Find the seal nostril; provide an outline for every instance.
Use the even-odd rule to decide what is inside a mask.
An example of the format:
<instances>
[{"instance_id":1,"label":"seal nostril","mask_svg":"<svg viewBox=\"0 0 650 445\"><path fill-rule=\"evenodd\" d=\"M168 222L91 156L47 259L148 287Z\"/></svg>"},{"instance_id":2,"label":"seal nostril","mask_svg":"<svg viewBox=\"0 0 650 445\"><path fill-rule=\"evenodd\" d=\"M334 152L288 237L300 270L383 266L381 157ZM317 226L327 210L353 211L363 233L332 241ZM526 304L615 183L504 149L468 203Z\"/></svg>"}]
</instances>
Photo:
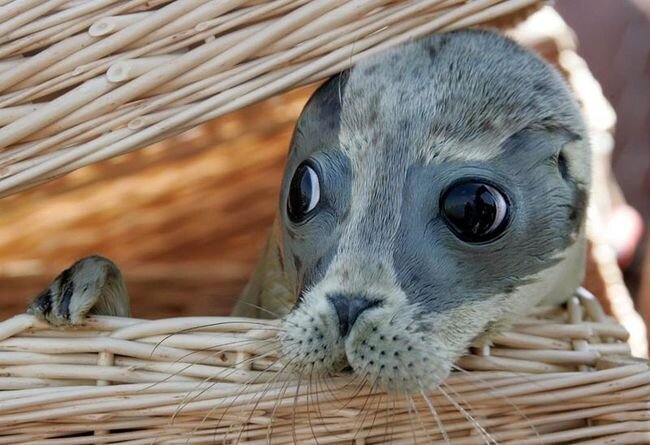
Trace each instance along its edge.
<instances>
[{"instance_id":1,"label":"seal nostril","mask_svg":"<svg viewBox=\"0 0 650 445\"><path fill-rule=\"evenodd\" d=\"M334 307L338 317L339 327L340 333L342 337L346 337L349 333L352 327L362 312L369 309L380 305L380 301L374 300L359 296L352 296L341 294L329 295L328 298Z\"/></svg>"}]
</instances>

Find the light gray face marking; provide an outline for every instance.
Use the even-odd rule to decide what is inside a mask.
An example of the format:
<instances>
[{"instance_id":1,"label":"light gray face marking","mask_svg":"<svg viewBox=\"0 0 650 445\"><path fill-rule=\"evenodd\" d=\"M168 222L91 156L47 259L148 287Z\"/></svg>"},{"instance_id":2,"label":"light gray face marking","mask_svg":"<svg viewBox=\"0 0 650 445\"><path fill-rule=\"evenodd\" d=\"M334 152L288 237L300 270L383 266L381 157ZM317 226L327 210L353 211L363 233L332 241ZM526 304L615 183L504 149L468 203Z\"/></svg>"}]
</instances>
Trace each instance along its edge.
<instances>
[{"instance_id":1,"label":"light gray face marking","mask_svg":"<svg viewBox=\"0 0 650 445\"><path fill-rule=\"evenodd\" d=\"M299 370L332 371L349 364L355 372L384 388L416 391L433 388L450 370L452 361L490 324L509 318L543 299L550 283L560 269L575 272L563 278L573 290L579 284L583 245L581 241L589 178L589 152L584 129L576 106L560 77L537 57L497 34L481 31L463 31L429 37L402 46L363 61L348 72L322 86L307 105L298 124L286 172L281 203L284 261L293 265L290 274L303 285L299 303L287 317L282 343ZM508 224L499 236L482 243L461 241L441 214L441 197L458 181L482 182L501 192L510 205ZM319 168L321 203L306 222L294 225L284 210L293 172L307 158ZM351 300L349 312L341 312L345 295ZM374 303L360 313L363 297ZM341 320L355 320L352 326L339 326Z\"/></svg>"},{"instance_id":2,"label":"light gray face marking","mask_svg":"<svg viewBox=\"0 0 650 445\"><path fill-rule=\"evenodd\" d=\"M351 174L349 158L338 150L338 136L340 124L340 102L347 80L347 71L330 79L315 92L303 111L296 127L283 180L279 211L283 221L283 261L291 282L297 282L299 291L311 287L320 280L336 252L340 234L340 222L346 219L350 206L350 192ZM292 224L287 215L287 204L289 188L293 175L299 165L307 159L312 163L320 177L321 193L317 214L302 224Z\"/></svg>"}]
</instances>

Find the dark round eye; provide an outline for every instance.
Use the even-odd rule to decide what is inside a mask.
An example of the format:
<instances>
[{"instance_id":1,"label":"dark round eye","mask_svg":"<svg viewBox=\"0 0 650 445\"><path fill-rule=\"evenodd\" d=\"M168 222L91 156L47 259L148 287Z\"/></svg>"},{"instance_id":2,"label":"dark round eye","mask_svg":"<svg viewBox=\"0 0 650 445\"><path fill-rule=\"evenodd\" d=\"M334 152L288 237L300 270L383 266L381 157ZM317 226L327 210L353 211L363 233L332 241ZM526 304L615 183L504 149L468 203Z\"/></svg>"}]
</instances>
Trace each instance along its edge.
<instances>
[{"instance_id":1,"label":"dark round eye","mask_svg":"<svg viewBox=\"0 0 650 445\"><path fill-rule=\"evenodd\" d=\"M442 194L440 209L448 225L457 237L465 242L476 243L490 241L503 233L508 224L510 212L510 206L506 198L498 189L488 184L476 181L464 181L453 185Z\"/></svg>"},{"instance_id":2,"label":"dark round eye","mask_svg":"<svg viewBox=\"0 0 650 445\"><path fill-rule=\"evenodd\" d=\"M287 212L290 219L296 223L304 221L313 211L320 201L320 187L318 175L313 167L307 162L303 162L298 167L295 172L290 184L289 193L287 201Z\"/></svg>"}]
</instances>

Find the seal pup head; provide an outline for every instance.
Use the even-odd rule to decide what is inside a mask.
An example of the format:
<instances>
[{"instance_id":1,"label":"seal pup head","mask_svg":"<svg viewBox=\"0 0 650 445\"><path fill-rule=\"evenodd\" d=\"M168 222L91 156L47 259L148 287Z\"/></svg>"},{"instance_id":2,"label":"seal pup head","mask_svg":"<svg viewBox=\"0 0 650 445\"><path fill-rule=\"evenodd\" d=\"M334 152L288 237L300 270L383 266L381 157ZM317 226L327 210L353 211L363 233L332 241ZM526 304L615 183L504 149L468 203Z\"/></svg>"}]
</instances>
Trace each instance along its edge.
<instances>
[{"instance_id":1,"label":"seal pup head","mask_svg":"<svg viewBox=\"0 0 650 445\"><path fill-rule=\"evenodd\" d=\"M589 183L589 148L578 108L560 76L538 57L503 36L487 31L459 31L420 39L371 57L320 86L303 110L292 141L280 202L280 256L289 282L295 285L297 301L283 321L282 350L293 368L305 373L333 372L349 366L355 374L378 388L401 391L431 390L448 375L455 361L477 336L534 306L549 295L569 296L582 279L584 248L583 230Z\"/></svg>"}]
</instances>

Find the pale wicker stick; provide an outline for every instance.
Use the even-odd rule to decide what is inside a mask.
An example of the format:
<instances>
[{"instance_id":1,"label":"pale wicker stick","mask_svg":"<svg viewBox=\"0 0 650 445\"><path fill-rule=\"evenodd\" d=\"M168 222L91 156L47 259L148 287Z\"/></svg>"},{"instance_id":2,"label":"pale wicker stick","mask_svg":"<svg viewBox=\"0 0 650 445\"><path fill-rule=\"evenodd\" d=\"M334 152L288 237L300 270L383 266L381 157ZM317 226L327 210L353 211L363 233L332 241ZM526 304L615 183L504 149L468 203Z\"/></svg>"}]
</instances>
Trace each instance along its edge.
<instances>
[{"instance_id":1,"label":"pale wicker stick","mask_svg":"<svg viewBox=\"0 0 650 445\"><path fill-rule=\"evenodd\" d=\"M47 49L32 57L28 58L19 65L10 70L4 72L0 74L0 92L8 89L15 84L20 82L20 80L30 76L40 71L43 67L54 63L61 58L69 55L77 51L96 40L95 38L86 34L80 34L63 41ZM5 105L12 105L10 103Z\"/></svg>"},{"instance_id":2,"label":"pale wicker stick","mask_svg":"<svg viewBox=\"0 0 650 445\"><path fill-rule=\"evenodd\" d=\"M71 36L80 31L83 27L85 23L84 17L75 19L69 21L18 39L14 40L9 43L0 46L0 57L9 56L20 53L26 54L38 48L58 43L59 41ZM4 91L5 87L9 87L9 91L14 90L14 85L4 85L0 90ZM97 14L101 15L103 11L99 11Z\"/></svg>"},{"instance_id":3,"label":"pale wicker stick","mask_svg":"<svg viewBox=\"0 0 650 445\"><path fill-rule=\"evenodd\" d=\"M514 347L524 349L542 349L565 350L572 350L571 343L559 340L549 339L528 334L523 334L511 332L496 336L491 340L496 344Z\"/></svg>"},{"instance_id":4,"label":"pale wicker stick","mask_svg":"<svg viewBox=\"0 0 650 445\"><path fill-rule=\"evenodd\" d=\"M648 403L628 403L630 404L613 405L609 405L592 408L577 408L557 414L548 415L535 417L531 417L527 420L519 420L510 425L515 428L528 426L528 422L535 424L539 424L564 420L577 419L587 417L601 419L605 419L611 416L617 417L619 410L628 410L632 413L636 413L650 406Z\"/></svg>"},{"instance_id":5,"label":"pale wicker stick","mask_svg":"<svg viewBox=\"0 0 650 445\"><path fill-rule=\"evenodd\" d=\"M56 9L58 10L62 10L81 6L89 0L70 0Z\"/></svg>"},{"instance_id":6,"label":"pale wicker stick","mask_svg":"<svg viewBox=\"0 0 650 445\"><path fill-rule=\"evenodd\" d=\"M173 2L166 8L153 12L146 21L142 21L98 41L94 44L73 54L66 58L61 60L46 70L32 77L27 86L46 80L51 77L71 70L78 66L97 59L114 52L154 30L203 3L208 0L178 0Z\"/></svg>"},{"instance_id":7,"label":"pale wicker stick","mask_svg":"<svg viewBox=\"0 0 650 445\"><path fill-rule=\"evenodd\" d=\"M253 24L274 18L288 12L310 0L278 0L277 2L269 3L256 7L252 6L233 11L214 19L199 23L190 30L166 37L161 40L166 41L176 36L181 37L165 47L154 52L154 55L164 52L168 53L200 43L208 41L212 37ZM138 41L133 45L139 45ZM151 45L153 42L144 45Z\"/></svg>"},{"instance_id":8,"label":"pale wicker stick","mask_svg":"<svg viewBox=\"0 0 650 445\"><path fill-rule=\"evenodd\" d=\"M353 22L338 29L330 32L331 36L321 47L305 56L295 59L301 61L313 56L320 56L336 49L343 45L358 41L388 26L400 26L396 31L405 30L428 21L440 14L451 11L450 1L435 1L423 0L407 5L397 4L378 13L358 21ZM274 49L283 42L280 41L268 50ZM452 0L452 4L459 3Z\"/></svg>"},{"instance_id":9,"label":"pale wicker stick","mask_svg":"<svg viewBox=\"0 0 650 445\"><path fill-rule=\"evenodd\" d=\"M40 113L26 116L5 127L8 137L17 140L24 137L33 132L76 110L94 99L103 95L113 89L115 85L100 77L89 80L80 86L43 106Z\"/></svg>"},{"instance_id":10,"label":"pale wicker stick","mask_svg":"<svg viewBox=\"0 0 650 445\"><path fill-rule=\"evenodd\" d=\"M53 26L61 24L78 17L97 10L116 2L118 0L100 0L93 2L87 2L75 8L66 9L59 12L31 22L1 37L0 38L0 43L16 39L16 38L35 33Z\"/></svg>"},{"instance_id":11,"label":"pale wicker stick","mask_svg":"<svg viewBox=\"0 0 650 445\"><path fill-rule=\"evenodd\" d=\"M23 154L19 151L16 156L12 155L9 159L14 161L18 158L22 158L26 152L31 153L42 150L42 145L36 145L22 150ZM256 91L256 85L266 83L267 78L261 78L254 83L249 85L244 86L249 90L253 90L253 94L257 96L268 94L263 92ZM250 98L240 96L239 101L239 102L230 101L229 109L235 109L241 106L241 100L251 103L257 100L256 97ZM70 157L66 156L64 161L57 160L57 163L67 164L67 168L71 168L69 162L77 157L83 156L83 152L80 154L71 153ZM220 97L220 102L228 102L228 98L235 97L240 95L240 91L232 89L227 96ZM88 152L97 150L96 146L100 146L101 140L98 139L89 145ZM110 152L106 155L100 155L98 150L96 155L90 155L98 159L112 156ZM21 167L17 165L16 168L11 170L13 172L21 172L25 170L25 166ZM283 72L267 75L277 78L282 78ZM218 113L223 114L229 110L219 109ZM117 133L111 137L111 141L115 140ZM115 147L106 146L113 151ZM78 146L77 150L80 151L82 146ZM36 164L30 163L29 168ZM131 116L136 116L140 113L137 113ZM161 137L163 139L166 135Z\"/></svg>"},{"instance_id":12,"label":"pale wicker stick","mask_svg":"<svg viewBox=\"0 0 650 445\"><path fill-rule=\"evenodd\" d=\"M491 356L519 359L526 357L536 361L541 361L553 364L563 365L583 365L594 366L601 355L595 351L563 351L567 353L565 355L560 351L556 351L552 350L548 351L542 350L529 352L529 351L524 352L506 349L491 348Z\"/></svg>"},{"instance_id":13,"label":"pale wicker stick","mask_svg":"<svg viewBox=\"0 0 650 445\"><path fill-rule=\"evenodd\" d=\"M79 32L85 29L95 20L106 15L117 14L131 10L145 4L153 6L160 2L153 0L131 0L128 2L119 2L117 6L110 8L98 11L96 13L81 17L18 39L0 46L0 57L12 56L21 52L24 53L32 51L54 44Z\"/></svg>"},{"instance_id":14,"label":"pale wicker stick","mask_svg":"<svg viewBox=\"0 0 650 445\"><path fill-rule=\"evenodd\" d=\"M43 1L37 0L28 0L20 2L16 2L11 0L3 0L0 4L2 7L0 10L0 21L4 22L36 6ZM8 5L7 3L12 3Z\"/></svg>"},{"instance_id":15,"label":"pale wicker stick","mask_svg":"<svg viewBox=\"0 0 650 445\"><path fill-rule=\"evenodd\" d=\"M94 37L99 37L119 31L133 24L146 18L152 14L149 12L138 12L140 13L135 13L113 16L104 17L94 22L88 29L88 34Z\"/></svg>"},{"instance_id":16,"label":"pale wicker stick","mask_svg":"<svg viewBox=\"0 0 650 445\"><path fill-rule=\"evenodd\" d=\"M9 123L36 111L43 107L39 104L33 104L31 105L21 105L13 107L0 109L0 125L5 125Z\"/></svg>"},{"instance_id":17,"label":"pale wicker stick","mask_svg":"<svg viewBox=\"0 0 650 445\"><path fill-rule=\"evenodd\" d=\"M50 138L46 139L46 143L40 142L33 142L22 144L13 149L0 153L0 165L5 165L25 159L34 154L45 151L54 144L64 141L69 141L69 143L84 142L89 135L98 137L104 133L104 128L107 128L115 122L117 118L125 122L132 117L140 114L140 110L133 113L126 113L126 107L90 120L68 130L62 131ZM129 109L134 109L138 108L138 104L132 104ZM34 158L32 161L39 163L39 158ZM18 166L15 171L22 171ZM60 151L66 151L69 148L65 148Z\"/></svg>"},{"instance_id":18,"label":"pale wicker stick","mask_svg":"<svg viewBox=\"0 0 650 445\"><path fill-rule=\"evenodd\" d=\"M541 324L532 325L520 323L513 328L518 332L532 335L536 335L547 338L576 338L587 339L595 335L594 329L584 326L584 324L572 326L573 325Z\"/></svg>"},{"instance_id":19,"label":"pale wicker stick","mask_svg":"<svg viewBox=\"0 0 650 445\"><path fill-rule=\"evenodd\" d=\"M262 50L259 54L264 55L270 54L269 49L278 50L282 50L306 41L322 34L322 29L341 29L341 27L348 24L353 20L358 18L359 14L365 14L376 8L385 7L390 5L390 0L352 0L345 3L340 7L327 12L294 32L286 35L276 41L273 46L266 51ZM439 3L443 0L438 0Z\"/></svg>"},{"instance_id":20,"label":"pale wicker stick","mask_svg":"<svg viewBox=\"0 0 650 445\"><path fill-rule=\"evenodd\" d=\"M149 34L145 36L137 42L138 47L180 32L186 29L191 29L202 23L214 18L225 14L231 12L234 8L243 6L250 2L240 1L226 7L225 2L208 2L171 22Z\"/></svg>"},{"instance_id":21,"label":"pale wicker stick","mask_svg":"<svg viewBox=\"0 0 650 445\"><path fill-rule=\"evenodd\" d=\"M227 38L232 39L233 46L224 52L217 51L222 44L228 46L231 42L227 39L208 43L200 50L180 56L177 67L155 70L134 82L130 94L137 94L137 89L141 92L151 89L160 84L162 79L170 78L183 72L187 75L186 70L201 64L203 69L199 76L209 75L212 66L221 67L237 63L262 47L267 39L272 41L276 36L288 33L295 27L302 26L308 20L331 8L331 2L324 2L320 7L316 7L301 14L297 14L293 20L286 16L282 22L260 25L255 25L243 31L237 31ZM256 44L251 44L244 41L240 45L236 42L254 35L260 42ZM118 101L128 100L128 97L117 98ZM152 79L156 79L154 84ZM117 100L113 96L112 100Z\"/></svg>"},{"instance_id":22,"label":"pale wicker stick","mask_svg":"<svg viewBox=\"0 0 650 445\"><path fill-rule=\"evenodd\" d=\"M16 57L9 58L2 60L0 60L0 72L15 68L15 67L23 62L24 57L20 56L16 56Z\"/></svg>"},{"instance_id":23,"label":"pale wicker stick","mask_svg":"<svg viewBox=\"0 0 650 445\"><path fill-rule=\"evenodd\" d=\"M4 36L9 34L14 30L26 23L30 22L65 2L67 0L49 0L47 1L29 8L7 20L0 22L0 36Z\"/></svg>"},{"instance_id":24,"label":"pale wicker stick","mask_svg":"<svg viewBox=\"0 0 650 445\"><path fill-rule=\"evenodd\" d=\"M115 83L118 83L133 79L140 76L149 71L163 64L172 62L177 57L170 55L163 55L161 56L154 56L137 59L129 59L120 61L111 65L106 74L108 80Z\"/></svg>"},{"instance_id":25,"label":"pale wicker stick","mask_svg":"<svg viewBox=\"0 0 650 445\"><path fill-rule=\"evenodd\" d=\"M47 72L47 68L55 64L70 54L88 46L92 43L99 40L86 33L81 33L57 43L42 51L35 56L28 58L29 62L14 71L5 73L0 79L0 90L12 91L30 84L30 76L38 73L42 74ZM119 3L116 7L107 10L99 15L132 9L147 0L133 0L126 5ZM79 23L68 23L63 25L64 35L73 32L78 26L87 25L88 21L93 22L94 17L85 20L79 19ZM52 78L36 87L36 91L42 90L44 85L54 82L61 88L67 87L61 83L61 79ZM38 97L30 93L29 87L26 92L22 91L14 100L24 100ZM80 65L67 74L79 79L85 65ZM77 45L74 51L62 50L70 46L75 40L83 42L82 46ZM0 47L0 55L9 49ZM96 61L89 65L97 65ZM29 37L36 38L37 34ZM85 79L81 78L77 83ZM57 36L52 39L58 40ZM22 50L27 51L29 47Z\"/></svg>"}]
</instances>

